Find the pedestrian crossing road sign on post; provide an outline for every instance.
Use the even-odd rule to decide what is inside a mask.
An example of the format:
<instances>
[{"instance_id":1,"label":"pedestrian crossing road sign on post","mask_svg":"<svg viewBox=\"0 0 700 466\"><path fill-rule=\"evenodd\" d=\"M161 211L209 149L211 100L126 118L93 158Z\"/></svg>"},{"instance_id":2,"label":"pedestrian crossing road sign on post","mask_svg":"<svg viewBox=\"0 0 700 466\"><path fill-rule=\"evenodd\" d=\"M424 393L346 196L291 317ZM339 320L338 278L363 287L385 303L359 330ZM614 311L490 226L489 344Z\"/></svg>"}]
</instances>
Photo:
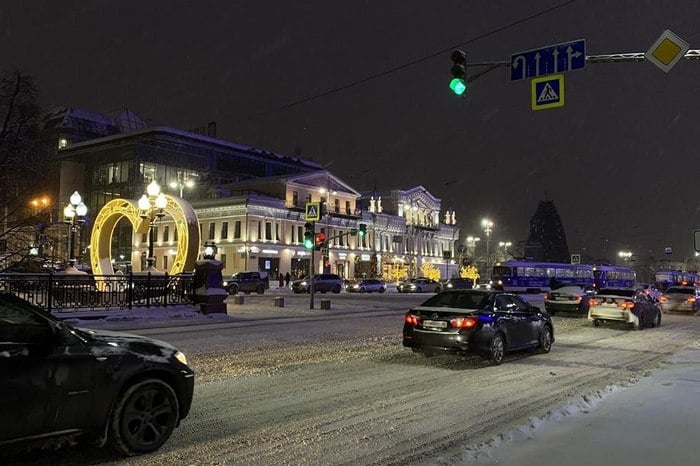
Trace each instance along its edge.
<instances>
[{"instance_id":1,"label":"pedestrian crossing road sign on post","mask_svg":"<svg viewBox=\"0 0 700 466\"><path fill-rule=\"evenodd\" d=\"M571 264L580 264L581 262L581 258L580 254L571 254L570 256L570 260Z\"/></svg>"},{"instance_id":2,"label":"pedestrian crossing road sign on post","mask_svg":"<svg viewBox=\"0 0 700 466\"><path fill-rule=\"evenodd\" d=\"M564 83L564 74L556 74L531 80L532 86L532 110L539 110L559 107L563 107L565 102Z\"/></svg>"},{"instance_id":3,"label":"pedestrian crossing road sign on post","mask_svg":"<svg viewBox=\"0 0 700 466\"><path fill-rule=\"evenodd\" d=\"M307 202L305 208L305 219L307 222L320 221L320 202Z\"/></svg>"}]
</instances>

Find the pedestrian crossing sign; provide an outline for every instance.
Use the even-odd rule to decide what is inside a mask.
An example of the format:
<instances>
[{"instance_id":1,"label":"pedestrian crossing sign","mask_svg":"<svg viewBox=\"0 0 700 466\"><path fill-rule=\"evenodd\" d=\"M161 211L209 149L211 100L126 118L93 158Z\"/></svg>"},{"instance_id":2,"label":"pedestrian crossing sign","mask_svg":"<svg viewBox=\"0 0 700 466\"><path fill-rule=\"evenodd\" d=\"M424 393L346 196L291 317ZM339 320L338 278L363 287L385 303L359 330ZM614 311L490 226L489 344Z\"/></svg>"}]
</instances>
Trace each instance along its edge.
<instances>
[{"instance_id":1,"label":"pedestrian crossing sign","mask_svg":"<svg viewBox=\"0 0 700 466\"><path fill-rule=\"evenodd\" d=\"M316 221L320 220L320 202L307 202L305 208L305 221L309 222Z\"/></svg>"},{"instance_id":2,"label":"pedestrian crossing sign","mask_svg":"<svg viewBox=\"0 0 700 466\"><path fill-rule=\"evenodd\" d=\"M557 74L538 78L532 79L532 110L539 110L564 106L565 101L564 86L564 74Z\"/></svg>"}]
</instances>

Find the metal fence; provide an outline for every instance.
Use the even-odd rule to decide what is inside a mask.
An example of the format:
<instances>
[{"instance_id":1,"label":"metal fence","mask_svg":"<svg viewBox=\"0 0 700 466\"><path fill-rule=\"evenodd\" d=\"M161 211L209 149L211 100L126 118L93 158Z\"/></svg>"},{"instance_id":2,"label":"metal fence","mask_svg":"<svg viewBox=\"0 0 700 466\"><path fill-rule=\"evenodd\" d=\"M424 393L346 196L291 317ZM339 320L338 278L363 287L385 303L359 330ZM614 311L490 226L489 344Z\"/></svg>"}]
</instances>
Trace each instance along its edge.
<instances>
[{"instance_id":1,"label":"metal fence","mask_svg":"<svg viewBox=\"0 0 700 466\"><path fill-rule=\"evenodd\" d=\"M157 307L193 303L193 274L148 274L101 275L50 273L0 273L0 291L13 294L49 311L129 309L136 307Z\"/></svg>"}]
</instances>

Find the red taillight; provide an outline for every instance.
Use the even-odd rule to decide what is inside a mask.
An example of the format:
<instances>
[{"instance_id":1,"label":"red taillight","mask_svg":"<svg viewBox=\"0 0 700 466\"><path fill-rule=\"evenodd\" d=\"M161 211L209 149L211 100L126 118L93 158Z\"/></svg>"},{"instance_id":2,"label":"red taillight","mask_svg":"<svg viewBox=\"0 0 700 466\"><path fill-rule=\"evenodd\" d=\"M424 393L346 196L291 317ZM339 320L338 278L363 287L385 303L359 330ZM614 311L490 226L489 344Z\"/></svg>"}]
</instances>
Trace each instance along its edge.
<instances>
[{"instance_id":1,"label":"red taillight","mask_svg":"<svg viewBox=\"0 0 700 466\"><path fill-rule=\"evenodd\" d=\"M659 297L659 301L662 302L666 302L668 301L667 297L666 297L662 295L662 296Z\"/></svg>"},{"instance_id":2,"label":"red taillight","mask_svg":"<svg viewBox=\"0 0 700 466\"><path fill-rule=\"evenodd\" d=\"M575 295L575 299L578 303L579 302L582 300L582 296L578 295L576 297Z\"/></svg>"},{"instance_id":3,"label":"red taillight","mask_svg":"<svg viewBox=\"0 0 700 466\"><path fill-rule=\"evenodd\" d=\"M594 307L600 305L601 303L599 300L595 299L590 299L589 302L589 307Z\"/></svg>"},{"instance_id":4,"label":"red taillight","mask_svg":"<svg viewBox=\"0 0 700 466\"><path fill-rule=\"evenodd\" d=\"M548 300L549 298L549 293L544 293L544 300Z\"/></svg>"},{"instance_id":5,"label":"red taillight","mask_svg":"<svg viewBox=\"0 0 700 466\"><path fill-rule=\"evenodd\" d=\"M694 303L696 300L696 298L694 297L689 297L688 299L687 297L687 302L690 303Z\"/></svg>"},{"instance_id":6,"label":"red taillight","mask_svg":"<svg viewBox=\"0 0 700 466\"><path fill-rule=\"evenodd\" d=\"M455 328L472 328L476 326L478 319L475 317L461 317L463 318L452 319L450 322L451 326Z\"/></svg>"},{"instance_id":7,"label":"red taillight","mask_svg":"<svg viewBox=\"0 0 700 466\"><path fill-rule=\"evenodd\" d=\"M634 302L632 301L625 301L621 303L618 305L624 309L629 310L631 310L634 306Z\"/></svg>"},{"instance_id":8,"label":"red taillight","mask_svg":"<svg viewBox=\"0 0 700 466\"><path fill-rule=\"evenodd\" d=\"M410 313L405 314L405 322L410 325L416 326L419 325L420 321L420 317Z\"/></svg>"}]
</instances>

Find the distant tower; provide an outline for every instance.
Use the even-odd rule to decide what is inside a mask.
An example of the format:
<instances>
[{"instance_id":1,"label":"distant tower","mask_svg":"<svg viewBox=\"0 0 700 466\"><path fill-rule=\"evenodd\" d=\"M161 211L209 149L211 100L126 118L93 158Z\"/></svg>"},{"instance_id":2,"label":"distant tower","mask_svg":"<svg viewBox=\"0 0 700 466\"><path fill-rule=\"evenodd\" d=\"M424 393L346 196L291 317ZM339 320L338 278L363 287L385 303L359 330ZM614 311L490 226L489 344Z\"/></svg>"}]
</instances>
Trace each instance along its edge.
<instances>
[{"instance_id":1,"label":"distant tower","mask_svg":"<svg viewBox=\"0 0 700 466\"><path fill-rule=\"evenodd\" d=\"M564 228L559 215L553 201L547 200L540 202L535 213L530 222L530 234L525 249L526 260L569 263L570 259Z\"/></svg>"}]
</instances>

